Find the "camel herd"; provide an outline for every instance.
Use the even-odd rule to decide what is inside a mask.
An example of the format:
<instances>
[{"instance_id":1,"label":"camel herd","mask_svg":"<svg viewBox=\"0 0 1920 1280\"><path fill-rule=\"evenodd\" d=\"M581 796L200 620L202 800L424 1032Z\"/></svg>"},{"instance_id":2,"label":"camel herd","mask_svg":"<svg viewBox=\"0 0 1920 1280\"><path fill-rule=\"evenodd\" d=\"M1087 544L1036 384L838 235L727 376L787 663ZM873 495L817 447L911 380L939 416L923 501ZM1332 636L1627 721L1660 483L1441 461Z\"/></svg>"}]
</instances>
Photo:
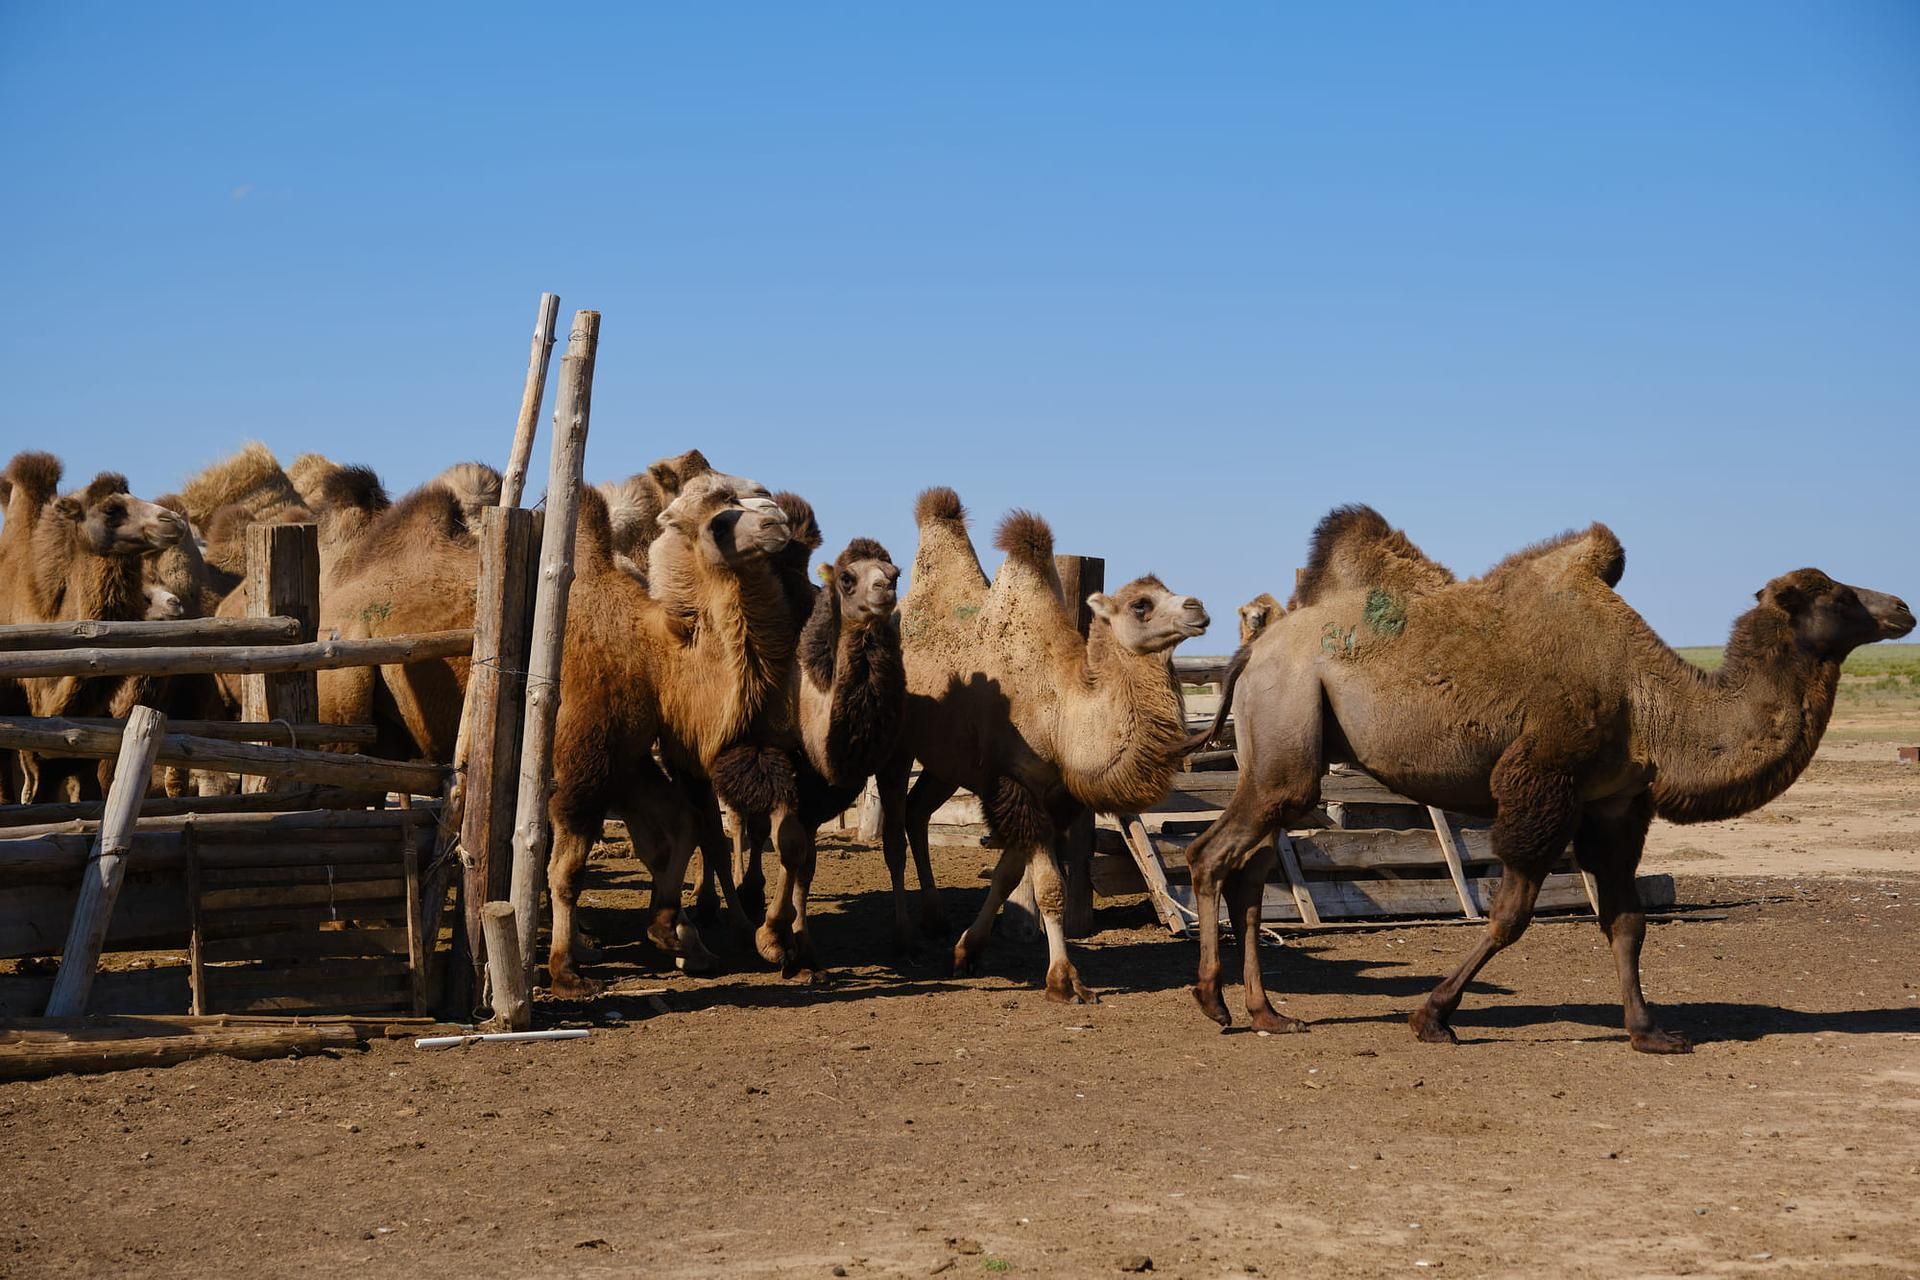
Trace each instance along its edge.
<instances>
[{"instance_id":1,"label":"camel herd","mask_svg":"<svg viewBox=\"0 0 1920 1280\"><path fill-rule=\"evenodd\" d=\"M1263 594L1240 609L1240 641L1214 727L1189 736L1170 651L1210 625L1203 605L1147 575L1087 601L1092 623L1083 635L1055 567L1050 527L1032 512L1012 512L996 530L1002 565L989 580L952 489L927 489L914 507L919 539L907 592L885 547L857 537L812 573L824 537L807 500L714 469L694 450L582 495L553 756L550 990L575 997L597 989L580 971L576 910L585 860L609 815L620 817L654 881L647 934L692 973L717 964L681 899L694 852L705 867L700 899L791 977L819 965L807 914L818 828L875 782L899 947L946 938L927 845L932 813L961 787L980 797L999 855L985 903L952 948L956 972L977 972L999 906L1030 875L1048 943L1047 996L1091 1001L1067 951L1057 842L1088 811L1140 811L1160 800L1186 755L1235 717L1241 781L1222 815L1187 851L1201 924L1197 1002L1223 1026L1219 924L1222 894L1243 944L1247 1012L1261 1031L1305 1029L1271 1007L1258 961L1258 915L1274 834L1312 811L1327 764L1350 761L1413 800L1489 818L1503 875L1484 940L1410 1018L1420 1038L1443 1042L1466 982L1526 928L1543 878L1568 844L1597 883L1601 925L1614 947L1630 1044L1642 1052L1686 1052L1686 1038L1656 1027L1639 987L1644 920L1633 877L1651 818L1701 822L1751 810L1787 788L1824 733L1843 657L1858 645L1909 634L1915 621L1904 602L1802 569L1770 582L1733 630L1724 667L1708 676L1682 662L1613 590L1625 565L1621 544L1601 525L1521 551L1479 579L1458 580L1368 507L1340 508L1321 522L1291 601ZM477 511L500 501L500 476L484 464L460 463L394 502L373 472L307 454L286 468L256 444L153 502L133 497L114 472L62 495L62 465L48 453L20 453L0 475L0 623L243 615L244 529L253 522L311 521L320 530L322 636L365 638L471 627L479 565ZM454 659L319 674L322 720L378 727L378 755L452 760L468 665ZM0 684L0 713L120 717L141 701L192 719L238 715L238 688L213 678L34 678ZM19 754L0 762L0 801L99 796L109 767ZM756 855L736 885L721 806L733 809ZM911 849L921 893L913 910L905 877ZM191 780L171 771L155 783L177 794ZM771 892L758 865L763 848L775 857Z\"/></svg>"}]
</instances>

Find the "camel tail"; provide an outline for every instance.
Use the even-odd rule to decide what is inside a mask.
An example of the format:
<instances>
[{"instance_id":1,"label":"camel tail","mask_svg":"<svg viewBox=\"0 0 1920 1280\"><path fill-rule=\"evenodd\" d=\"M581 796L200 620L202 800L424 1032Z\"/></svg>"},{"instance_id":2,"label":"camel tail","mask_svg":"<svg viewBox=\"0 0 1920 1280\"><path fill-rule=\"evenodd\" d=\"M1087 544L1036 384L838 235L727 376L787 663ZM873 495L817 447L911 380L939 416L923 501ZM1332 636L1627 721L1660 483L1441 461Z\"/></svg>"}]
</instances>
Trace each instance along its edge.
<instances>
[{"instance_id":1,"label":"camel tail","mask_svg":"<svg viewBox=\"0 0 1920 1280\"><path fill-rule=\"evenodd\" d=\"M1225 676L1219 703L1212 721L1208 727L1185 740L1174 752L1176 758L1185 756L1204 748L1219 735L1230 712L1235 686L1250 657L1251 645L1242 645L1233 655Z\"/></svg>"}]
</instances>

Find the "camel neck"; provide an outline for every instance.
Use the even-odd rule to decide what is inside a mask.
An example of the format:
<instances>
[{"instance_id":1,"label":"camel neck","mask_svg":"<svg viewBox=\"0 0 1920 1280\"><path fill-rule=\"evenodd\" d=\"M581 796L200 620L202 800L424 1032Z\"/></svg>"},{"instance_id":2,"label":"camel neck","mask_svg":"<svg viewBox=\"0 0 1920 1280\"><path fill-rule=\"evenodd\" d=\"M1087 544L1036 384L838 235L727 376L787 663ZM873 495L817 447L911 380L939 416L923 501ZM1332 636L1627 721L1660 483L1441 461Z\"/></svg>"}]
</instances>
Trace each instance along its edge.
<instances>
[{"instance_id":1,"label":"camel neck","mask_svg":"<svg viewBox=\"0 0 1920 1280\"><path fill-rule=\"evenodd\" d=\"M1135 654L1117 644L1105 622L1095 621L1076 671L1060 673L1061 723L1060 761L1068 788L1081 802L1101 811L1132 812L1156 803L1164 794L1174 766L1173 750L1184 738L1184 711L1179 688L1165 654Z\"/></svg>"},{"instance_id":2,"label":"camel neck","mask_svg":"<svg viewBox=\"0 0 1920 1280\"><path fill-rule=\"evenodd\" d=\"M1742 617L1729 640L1723 665L1711 674L1700 673L1661 645L1667 658L1643 684L1649 753L1657 772L1652 789L1657 812L1662 818L1681 823L1723 819L1756 809L1785 791L1810 761L1830 718L1841 663L1801 652L1784 617L1763 606Z\"/></svg>"}]
</instances>

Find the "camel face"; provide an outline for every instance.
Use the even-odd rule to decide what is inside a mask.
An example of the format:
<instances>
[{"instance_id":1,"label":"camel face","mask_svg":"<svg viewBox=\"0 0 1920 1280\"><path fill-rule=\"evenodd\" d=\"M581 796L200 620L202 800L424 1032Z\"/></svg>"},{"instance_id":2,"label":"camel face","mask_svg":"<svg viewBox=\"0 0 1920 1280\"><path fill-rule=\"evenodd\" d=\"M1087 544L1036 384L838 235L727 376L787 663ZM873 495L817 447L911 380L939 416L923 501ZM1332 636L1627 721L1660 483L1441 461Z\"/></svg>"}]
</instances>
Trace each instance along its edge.
<instances>
[{"instance_id":1,"label":"camel face","mask_svg":"<svg viewBox=\"0 0 1920 1280\"><path fill-rule=\"evenodd\" d=\"M1203 634L1211 622L1203 604L1195 597L1172 594L1157 578L1150 575L1131 582L1112 596L1094 594L1087 601L1094 614L1108 623L1118 644L1137 655L1167 651L1183 640Z\"/></svg>"},{"instance_id":2,"label":"camel face","mask_svg":"<svg viewBox=\"0 0 1920 1280\"><path fill-rule=\"evenodd\" d=\"M1796 639L1801 649L1822 659L1838 660L1861 645L1904 637L1915 629L1915 616L1904 601L1894 596L1839 582L1815 569L1802 569L1775 579L1759 592L1756 599L1784 610L1791 618Z\"/></svg>"},{"instance_id":3,"label":"camel face","mask_svg":"<svg viewBox=\"0 0 1920 1280\"><path fill-rule=\"evenodd\" d=\"M889 617L896 607L899 568L886 559L865 558L848 561L834 571L832 588L838 594L843 615L850 618L872 620Z\"/></svg>"},{"instance_id":4,"label":"camel face","mask_svg":"<svg viewBox=\"0 0 1920 1280\"><path fill-rule=\"evenodd\" d=\"M1240 644L1244 646L1251 643L1272 622L1285 611L1270 593L1264 593L1239 607L1238 611L1240 622Z\"/></svg>"},{"instance_id":5,"label":"camel face","mask_svg":"<svg viewBox=\"0 0 1920 1280\"><path fill-rule=\"evenodd\" d=\"M178 594L156 583L147 583L142 587L145 604L144 618L148 620L176 620L185 617L185 605Z\"/></svg>"},{"instance_id":6,"label":"camel face","mask_svg":"<svg viewBox=\"0 0 1920 1280\"><path fill-rule=\"evenodd\" d=\"M110 492L112 478L102 477L80 495L60 498L53 506L53 514L74 524L80 541L95 554L103 556L142 554L175 546L190 534L186 518L166 508L128 495L123 486Z\"/></svg>"},{"instance_id":7,"label":"camel face","mask_svg":"<svg viewBox=\"0 0 1920 1280\"><path fill-rule=\"evenodd\" d=\"M792 530L785 510L768 496L764 488L749 481L736 482L712 473L698 477L657 517L662 528L678 532L711 563L736 566L780 552L792 539Z\"/></svg>"}]
</instances>

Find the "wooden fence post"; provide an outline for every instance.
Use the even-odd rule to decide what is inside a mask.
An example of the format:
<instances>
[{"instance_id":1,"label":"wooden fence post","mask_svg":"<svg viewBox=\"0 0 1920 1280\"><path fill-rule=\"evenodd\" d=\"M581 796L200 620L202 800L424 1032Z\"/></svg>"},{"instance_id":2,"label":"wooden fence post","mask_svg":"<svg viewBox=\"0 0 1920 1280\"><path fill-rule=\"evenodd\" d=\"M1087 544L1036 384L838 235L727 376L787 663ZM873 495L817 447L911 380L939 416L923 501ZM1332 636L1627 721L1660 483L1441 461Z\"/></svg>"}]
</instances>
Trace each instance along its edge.
<instances>
[{"instance_id":1,"label":"wooden fence post","mask_svg":"<svg viewBox=\"0 0 1920 1280\"><path fill-rule=\"evenodd\" d=\"M527 979L528 968L521 959L515 929L516 920L513 906L505 901L484 903L482 915L491 984L489 1003L495 1018L509 1031L525 1031L531 1027L531 1004Z\"/></svg>"},{"instance_id":2,"label":"wooden fence post","mask_svg":"<svg viewBox=\"0 0 1920 1280\"><path fill-rule=\"evenodd\" d=\"M501 507L516 507L520 505L544 393L544 388L553 344L560 300L556 294L543 293L540 299L528 368L508 464L502 478Z\"/></svg>"},{"instance_id":3,"label":"wooden fence post","mask_svg":"<svg viewBox=\"0 0 1920 1280\"><path fill-rule=\"evenodd\" d=\"M526 713L519 764L511 895L522 961L531 976L537 951L538 905L552 839L547 809L552 777L551 751L560 695L560 680L569 591L573 578L574 545L600 319L599 312L580 311L575 314L556 392L556 407L539 576L528 667Z\"/></svg>"},{"instance_id":4,"label":"wooden fence post","mask_svg":"<svg viewBox=\"0 0 1920 1280\"><path fill-rule=\"evenodd\" d=\"M76 1017L84 1014L100 955L123 879L141 802L147 787L165 724L165 715L150 707L136 705L130 713L103 820L85 871L46 1012L48 1017Z\"/></svg>"},{"instance_id":5,"label":"wooden fence post","mask_svg":"<svg viewBox=\"0 0 1920 1280\"><path fill-rule=\"evenodd\" d=\"M510 892L514 811L523 720L531 583L532 513L517 506L483 510L480 520L480 571L475 618L475 642L455 768L466 944L474 968L475 991L481 991L487 967L482 910L489 903L506 901Z\"/></svg>"},{"instance_id":6,"label":"wooden fence post","mask_svg":"<svg viewBox=\"0 0 1920 1280\"><path fill-rule=\"evenodd\" d=\"M300 627L294 643L310 643L316 640L319 603L319 559L316 524L251 524L246 531L248 618L296 617ZM292 724L319 721L317 678L313 671L242 676L242 720L261 722L279 720ZM249 775L242 780L242 792L260 792L272 788L270 779Z\"/></svg>"}]
</instances>

